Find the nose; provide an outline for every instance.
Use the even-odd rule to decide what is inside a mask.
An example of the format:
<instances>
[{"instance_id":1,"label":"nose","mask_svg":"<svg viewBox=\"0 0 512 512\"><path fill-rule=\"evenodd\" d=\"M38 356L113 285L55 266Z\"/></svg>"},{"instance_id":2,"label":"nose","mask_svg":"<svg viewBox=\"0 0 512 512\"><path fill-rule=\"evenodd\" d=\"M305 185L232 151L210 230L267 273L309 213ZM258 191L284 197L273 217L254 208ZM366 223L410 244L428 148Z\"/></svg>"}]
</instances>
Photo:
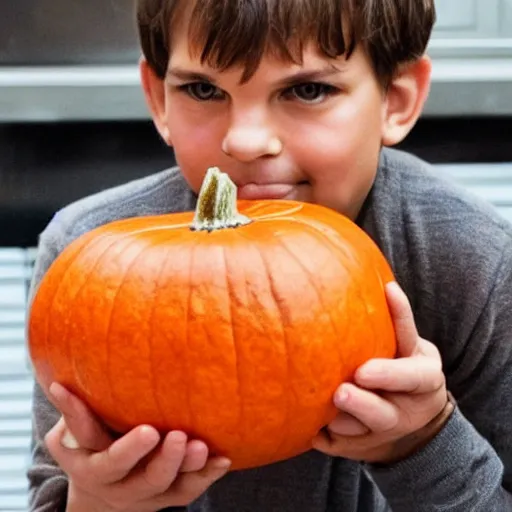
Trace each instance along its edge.
<instances>
[{"instance_id":1,"label":"nose","mask_svg":"<svg viewBox=\"0 0 512 512\"><path fill-rule=\"evenodd\" d=\"M249 162L264 156L276 156L282 151L282 144L278 137L268 128L262 125L251 126L251 125L231 126L222 143L222 149L224 153L242 162Z\"/></svg>"}]
</instances>

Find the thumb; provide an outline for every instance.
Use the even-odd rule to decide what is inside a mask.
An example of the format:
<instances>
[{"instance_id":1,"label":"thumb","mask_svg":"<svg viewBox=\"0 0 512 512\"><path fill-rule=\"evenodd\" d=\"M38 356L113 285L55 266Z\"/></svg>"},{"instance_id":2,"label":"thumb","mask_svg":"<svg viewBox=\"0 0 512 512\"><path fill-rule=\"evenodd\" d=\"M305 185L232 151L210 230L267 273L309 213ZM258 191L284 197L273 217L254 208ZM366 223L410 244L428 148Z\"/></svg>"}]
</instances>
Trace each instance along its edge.
<instances>
[{"instance_id":1,"label":"thumb","mask_svg":"<svg viewBox=\"0 0 512 512\"><path fill-rule=\"evenodd\" d=\"M80 445L77 440L71 432L66 426L63 431L63 433L60 441L63 446L68 449L79 449ZM65 425L65 420L62 416L62 420Z\"/></svg>"},{"instance_id":2,"label":"thumb","mask_svg":"<svg viewBox=\"0 0 512 512\"><path fill-rule=\"evenodd\" d=\"M67 448L75 449L80 447L92 451L102 451L108 448L112 444L113 439L106 429L83 402L61 385L55 382L50 385L49 391L53 402L62 415L62 418L66 427L63 431L61 442Z\"/></svg>"},{"instance_id":3,"label":"thumb","mask_svg":"<svg viewBox=\"0 0 512 512\"><path fill-rule=\"evenodd\" d=\"M397 342L397 357L408 357L416 353L418 346L418 342L419 338L412 310L408 298L399 285L395 282L389 282L385 288L386 298L394 326Z\"/></svg>"}]
</instances>

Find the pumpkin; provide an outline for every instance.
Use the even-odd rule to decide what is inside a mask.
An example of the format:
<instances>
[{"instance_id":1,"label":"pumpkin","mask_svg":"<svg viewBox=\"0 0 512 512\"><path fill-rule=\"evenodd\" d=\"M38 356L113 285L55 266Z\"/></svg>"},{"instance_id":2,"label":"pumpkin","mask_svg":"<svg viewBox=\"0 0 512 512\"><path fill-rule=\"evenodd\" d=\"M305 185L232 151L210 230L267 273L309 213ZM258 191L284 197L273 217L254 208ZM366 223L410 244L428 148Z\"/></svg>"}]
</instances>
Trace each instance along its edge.
<instances>
[{"instance_id":1,"label":"pumpkin","mask_svg":"<svg viewBox=\"0 0 512 512\"><path fill-rule=\"evenodd\" d=\"M119 220L96 228L76 239L61 252L43 278L31 304L28 328L29 351L37 380L46 394L51 383L57 380L82 399L110 427L120 434L140 424L151 424L163 433L176 428L205 441L213 453L230 457L233 470L259 466L296 456L311 448L312 438L337 415L332 394L341 383L352 380L355 370L371 357L394 357L396 348L395 334L384 293L384 284L394 278L388 265L374 242L348 218L322 206L284 200L236 201L236 187L225 174L213 167L206 175L198 198L197 211Z\"/></svg>"}]
</instances>

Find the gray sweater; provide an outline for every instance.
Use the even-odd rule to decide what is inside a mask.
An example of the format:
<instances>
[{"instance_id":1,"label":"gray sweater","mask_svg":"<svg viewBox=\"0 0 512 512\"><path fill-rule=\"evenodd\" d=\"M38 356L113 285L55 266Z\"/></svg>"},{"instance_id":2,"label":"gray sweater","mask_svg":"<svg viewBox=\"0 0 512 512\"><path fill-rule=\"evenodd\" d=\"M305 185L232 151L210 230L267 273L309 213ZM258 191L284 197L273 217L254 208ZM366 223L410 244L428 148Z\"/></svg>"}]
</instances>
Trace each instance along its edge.
<instances>
[{"instance_id":1,"label":"gray sweater","mask_svg":"<svg viewBox=\"0 0 512 512\"><path fill-rule=\"evenodd\" d=\"M410 299L420 335L436 344L442 355L448 387L459 404L443 430L421 451L393 466L379 467L327 456L313 451L287 461L256 469L229 473L187 509L196 512L382 512L392 510L396 512L512 512L512 229L492 208L439 177L429 165L405 153L386 149L382 153L376 180L357 221L377 243L390 262L398 281ZM187 210L194 208L195 198L177 169L170 169L78 201L58 212L41 236L32 289L32 294L50 264L64 247L81 234L97 226L119 218ZM34 398L33 462L28 474L31 490L31 510L41 512L65 509L67 481L44 447L43 437L59 417L36 384Z\"/></svg>"}]
</instances>

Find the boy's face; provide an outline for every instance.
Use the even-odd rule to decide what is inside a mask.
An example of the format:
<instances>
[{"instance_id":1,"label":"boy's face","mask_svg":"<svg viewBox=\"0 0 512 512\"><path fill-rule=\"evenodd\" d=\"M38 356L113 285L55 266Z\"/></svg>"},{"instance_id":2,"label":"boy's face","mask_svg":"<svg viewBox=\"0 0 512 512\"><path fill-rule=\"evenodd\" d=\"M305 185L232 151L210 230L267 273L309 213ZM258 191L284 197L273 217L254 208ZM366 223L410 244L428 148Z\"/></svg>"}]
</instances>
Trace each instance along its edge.
<instances>
[{"instance_id":1,"label":"boy's face","mask_svg":"<svg viewBox=\"0 0 512 512\"><path fill-rule=\"evenodd\" d=\"M355 219L375 177L383 135L388 119L388 99L377 80L365 52L359 47L349 59L329 59L320 55L311 48L306 48L302 65L288 64L268 56L264 58L256 72L246 84L240 84L241 68L221 72L201 64L199 58L190 54L187 38L176 35L173 39L173 52L170 59L168 76L160 93L162 106L153 112L156 124L166 142L174 147L177 162L190 186L197 192L208 167L217 166L228 173L239 189L239 197L247 199L283 198L322 204Z\"/></svg>"}]
</instances>

